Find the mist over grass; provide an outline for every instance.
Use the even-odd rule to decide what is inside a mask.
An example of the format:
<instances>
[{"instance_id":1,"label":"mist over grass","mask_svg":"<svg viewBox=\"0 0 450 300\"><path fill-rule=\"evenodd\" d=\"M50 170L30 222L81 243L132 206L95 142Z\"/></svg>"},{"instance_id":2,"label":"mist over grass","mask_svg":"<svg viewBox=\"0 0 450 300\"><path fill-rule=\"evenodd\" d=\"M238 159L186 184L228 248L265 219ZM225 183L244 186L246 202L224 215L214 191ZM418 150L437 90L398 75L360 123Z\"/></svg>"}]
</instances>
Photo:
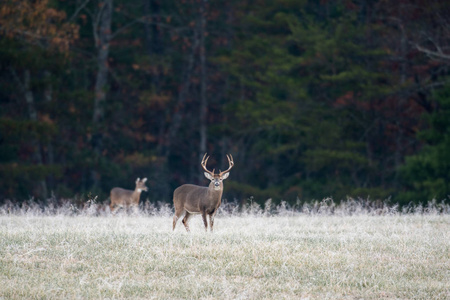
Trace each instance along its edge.
<instances>
[{"instance_id":1,"label":"mist over grass","mask_svg":"<svg viewBox=\"0 0 450 300\"><path fill-rule=\"evenodd\" d=\"M331 198L306 202L298 201L292 205L284 201L278 204L273 203L272 199L266 200L262 206L250 198L241 206L237 200L230 202L225 199L219 208L218 215L225 216L288 216L311 215L334 215L338 216L369 215L442 214L450 214L450 199L445 199L440 201L434 200L417 204L411 203L407 205L401 206L388 200L383 201L358 198L359 199L350 198L336 202ZM48 216L52 215L110 216L111 212L107 203L98 203L95 197L84 202L79 200L50 198L45 201L37 201L33 199L20 203L5 200L0 207L0 215L24 215L28 214ZM171 203L159 202L154 203L147 200L140 204L138 213L134 211L134 215L151 216L173 216L173 209ZM119 210L119 214L129 214L129 212Z\"/></svg>"},{"instance_id":2,"label":"mist over grass","mask_svg":"<svg viewBox=\"0 0 450 300\"><path fill-rule=\"evenodd\" d=\"M90 299L299 299L448 299L450 295L450 217L448 204L432 202L402 210L395 206L378 206L350 199L346 203L334 204L329 198L319 202L291 207L284 203L273 205L269 200L264 207L254 204L239 208L235 203L225 203L217 215L214 233L205 233L200 216L195 216L190 220L191 234L187 234L180 220L172 233L172 208L166 204L154 204L133 215L121 213L114 216L93 201L81 209L65 205L43 207L32 203L19 207L4 205L0 207L0 299L71 299L75 298Z\"/></svg>"}]
</instances>

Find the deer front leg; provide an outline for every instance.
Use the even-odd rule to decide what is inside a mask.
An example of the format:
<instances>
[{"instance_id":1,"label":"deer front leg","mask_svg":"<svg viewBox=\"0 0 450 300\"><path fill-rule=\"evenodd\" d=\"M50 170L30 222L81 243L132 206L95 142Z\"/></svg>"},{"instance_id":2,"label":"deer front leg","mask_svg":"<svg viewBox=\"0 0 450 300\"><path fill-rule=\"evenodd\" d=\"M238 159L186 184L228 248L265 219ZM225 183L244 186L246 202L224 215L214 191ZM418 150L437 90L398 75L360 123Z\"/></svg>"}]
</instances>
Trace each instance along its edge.
<instances>
[{"instance_id":1,"label":"deer front leg","mask_svg":"<svg viewBox=\"0 0 450 300\"><path fill-rule=\"evenodd\" d=\"M139 211L139 209L138 205L132 204L128 209L130 214L135 215L137 215Z\"/></svg>"},{"instance_id":2,"label":"deer front leg","mask_svg":"<svg viewBox=\"0 0 450 300\"><path fill-rule=\"evenodd\" d=\"M202 213L202 218L204 223L205 229L206 233L207 231L207 229L208 225L206 215L206 211L203 210Z\"/></svg>"},{"instance_id":3,"label":"deer front leg","mask_svg":"<svg viewBox=\"0 0 450 300\"><path fill-rule=\"evenodd\" d=\"M210 223L210 228L211 232L213 232L214 220L215 216L215 212L209 215Z\"/></svg>"}]
</instances>

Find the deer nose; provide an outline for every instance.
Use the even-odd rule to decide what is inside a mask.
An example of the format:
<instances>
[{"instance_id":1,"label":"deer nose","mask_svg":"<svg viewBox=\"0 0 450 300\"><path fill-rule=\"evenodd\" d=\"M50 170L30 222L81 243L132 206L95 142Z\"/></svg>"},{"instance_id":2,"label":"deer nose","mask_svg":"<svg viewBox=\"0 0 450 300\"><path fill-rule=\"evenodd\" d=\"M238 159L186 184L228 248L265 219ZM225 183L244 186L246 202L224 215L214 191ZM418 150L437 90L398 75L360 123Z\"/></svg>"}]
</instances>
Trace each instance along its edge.
<instances>
[{"instance_id":1,"label":"deer nose","mask_svg":"<svg viewBox=\"0 0 450 300\"><path fill-rule=\"evenodd\" d=\"M220 186L220 182L216 181L215 180L214 184L216 187Z\"/></svg>"}]
</instances>

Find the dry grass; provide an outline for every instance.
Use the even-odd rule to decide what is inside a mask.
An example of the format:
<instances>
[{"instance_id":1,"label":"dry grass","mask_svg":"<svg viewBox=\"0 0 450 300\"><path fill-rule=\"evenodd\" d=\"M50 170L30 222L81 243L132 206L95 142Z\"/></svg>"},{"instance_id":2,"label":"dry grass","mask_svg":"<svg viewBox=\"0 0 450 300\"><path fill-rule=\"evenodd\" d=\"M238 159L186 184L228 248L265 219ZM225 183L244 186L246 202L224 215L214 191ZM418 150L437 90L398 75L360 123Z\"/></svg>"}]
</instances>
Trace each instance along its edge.
<instances>
[{"instance_id":1,"label":"dry grass","mask_svg":"<svg viewBox=\"0 0 450 300\"><path fill-rule=\"evenodd\" d=\"M368 215L344 216L297 215L293 216L220 216L216 217L215 234L204 233L200 216L191 219L192 234L187 234L180 221L175 232L171 232L171 217L167 215L155 216L103 216L99 217L58 215L52 216L4 214L0 216L0 299L71 299L75 298L90 299L118 298L147 299L368 299L450 299L450 216L446 214L372 216Z\"/></svg>"}]
</instances>

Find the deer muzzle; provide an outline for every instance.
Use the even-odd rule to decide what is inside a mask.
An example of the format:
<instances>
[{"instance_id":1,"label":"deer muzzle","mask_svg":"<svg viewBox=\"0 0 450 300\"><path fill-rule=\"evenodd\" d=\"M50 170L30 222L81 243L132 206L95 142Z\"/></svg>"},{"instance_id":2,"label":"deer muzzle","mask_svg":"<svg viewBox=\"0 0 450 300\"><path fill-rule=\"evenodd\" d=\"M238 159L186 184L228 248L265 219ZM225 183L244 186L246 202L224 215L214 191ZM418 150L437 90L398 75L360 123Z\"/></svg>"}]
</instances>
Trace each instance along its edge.
<instances>
[{"instance_id":1,"label":"deer muzzle","mask_svg":"<svg viewBox=\"0 0 450 300\"><path fill-rule=\"evenodd\" d=\"M214 180L214 190L220 190L221 189L220 185L220 181L218 180Z\"/></svg>"}]
</instances>

